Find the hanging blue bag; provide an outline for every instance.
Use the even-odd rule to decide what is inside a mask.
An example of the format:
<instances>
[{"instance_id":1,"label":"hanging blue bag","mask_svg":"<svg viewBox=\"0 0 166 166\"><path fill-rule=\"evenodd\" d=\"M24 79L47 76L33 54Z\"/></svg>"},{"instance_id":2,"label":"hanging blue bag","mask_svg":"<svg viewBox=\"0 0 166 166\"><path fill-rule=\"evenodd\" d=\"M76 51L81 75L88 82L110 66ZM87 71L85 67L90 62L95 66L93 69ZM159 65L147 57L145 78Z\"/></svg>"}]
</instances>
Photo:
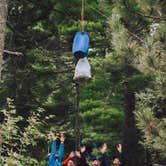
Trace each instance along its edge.
<instances>
[{"instance_id":1,"label":"hanging blue bag","mask_svg":"<svg viewBox=\"0 0 166 166\"><path fill-rule=\"evenodd\" d=\"M89 45L90 41L89 36L87 32L77 32L74 38L73 46L72 51L74 55L76 58L77 59L83 58L87 56L88 55Z\"/></svg>"}]
</instances>

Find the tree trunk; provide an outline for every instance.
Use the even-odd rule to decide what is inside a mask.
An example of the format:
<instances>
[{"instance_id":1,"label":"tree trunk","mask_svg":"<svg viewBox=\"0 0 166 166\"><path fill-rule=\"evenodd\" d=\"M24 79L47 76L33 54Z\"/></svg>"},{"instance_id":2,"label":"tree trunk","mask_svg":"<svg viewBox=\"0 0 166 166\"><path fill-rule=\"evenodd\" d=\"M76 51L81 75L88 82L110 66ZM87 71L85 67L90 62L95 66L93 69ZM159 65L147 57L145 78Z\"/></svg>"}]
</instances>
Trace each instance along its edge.
<instances>
[{"instance_id":1,"label":"tree trunk","mask_svg":"<svg viewBox=\"0 0 166 166\"><path fill-rule=\"evenodd\" d=\"M1 75L3 60L3 53L5 42L5 30L6 26L7 14L7 0L0 0L0 78L1 80Z\"/></svg>"},{"instance_id":2,"label":"tree trunk","mask_svg":"<svg viewBox=\"0 0 166 166\"><path fill-rule=\"evenodd\" d=\"M125 166L143 166L145 165L144 160L144 155L145 157L144 151L141 145L138 143L139 139L139 134L135 124L134 114L135 106L135 96L134 92L130 92L129 88L128 90L127 88L125 95L125 111L126 115L124 133L124 140L123 138L124 146L124 156Z\"/></svg>"}]
</instances>

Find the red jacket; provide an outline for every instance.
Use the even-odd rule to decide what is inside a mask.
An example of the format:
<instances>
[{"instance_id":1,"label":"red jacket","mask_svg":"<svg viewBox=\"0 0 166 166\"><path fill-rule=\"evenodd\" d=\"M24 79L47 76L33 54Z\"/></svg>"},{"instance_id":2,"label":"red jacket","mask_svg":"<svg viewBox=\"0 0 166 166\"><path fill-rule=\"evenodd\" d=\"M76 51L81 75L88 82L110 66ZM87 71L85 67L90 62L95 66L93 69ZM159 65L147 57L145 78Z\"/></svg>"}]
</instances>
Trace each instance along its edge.
<instances>
[{"instance_id":1,"label":"red jacket","mask_svg":"<svg viewBox=\"0 0 166 166\"><path fill-rule=\"evenodd\" d=\"M63 165L66 166L71 159L70 155L69 157L68 157L64 160Z\"/></svg>"}]
</instances>

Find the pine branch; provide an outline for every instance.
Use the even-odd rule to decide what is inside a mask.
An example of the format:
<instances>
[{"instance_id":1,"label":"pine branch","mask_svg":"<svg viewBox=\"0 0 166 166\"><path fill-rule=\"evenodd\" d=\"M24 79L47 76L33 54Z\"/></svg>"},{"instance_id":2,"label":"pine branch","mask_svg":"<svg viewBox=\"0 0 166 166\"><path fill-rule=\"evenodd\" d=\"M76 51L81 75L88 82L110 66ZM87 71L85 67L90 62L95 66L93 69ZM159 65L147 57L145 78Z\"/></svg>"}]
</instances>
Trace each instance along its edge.
<instances>
[{"instance_id":1,"label":"pine branch","mask_svg":"<svg viewBox=\"0 0 166 166\"><path fill-rule=\"evenodd\" d=\"M141 42L144 43L144 41L137 35L130 31L126 28L127 32L128 33L135 38Z\"/></svg>"},{"instance_id":2,"label":"pine branch","mask_svg":"<svg viewBox=\"0 0 166 166\"><path fill-rule=\"evenodd\" d=\"M130 8L126 1L124 0L123 0L124 6L125 4L126 9L134 14L144 17L151 18L151 19L155 19L166 20L166 16L156 16L150 15L146 15L141 12L137 12Z\"/></svg>"},{"instance_id":3,"label":"pine branch","mask_svg":"<svg viewBox=\"0 0 166 166\"><path fill-rule=\"evenodd\" d=\"M140 16L149 18L154 19L166 20L166 16L158 16L146 15L140 12L136 12L137 15L141 15Z\"/></svg>"}]
</instances>

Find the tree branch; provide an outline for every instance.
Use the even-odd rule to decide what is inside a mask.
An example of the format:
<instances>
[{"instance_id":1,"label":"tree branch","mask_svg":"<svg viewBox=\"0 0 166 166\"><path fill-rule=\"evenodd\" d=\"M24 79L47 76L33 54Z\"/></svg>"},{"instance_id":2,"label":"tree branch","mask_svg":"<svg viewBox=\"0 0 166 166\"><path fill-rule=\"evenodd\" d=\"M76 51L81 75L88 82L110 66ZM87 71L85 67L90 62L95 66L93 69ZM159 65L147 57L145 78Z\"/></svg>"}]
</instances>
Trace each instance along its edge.
<instances>
[{"instance_id":1,"label":"tree branch","mask_svg":"<svg viewBox=\"0 0 166 166\"><path fill-rule=\"evenodd\" d=\"M23 53L19 52L16 52L7 50L3 50L3 52L7 54L19 56L23 56Z\"/></svg>"},{"instance_id":2,"label":"tree branch","mask_svg":"<svg viewBox=\"0 0 166 166\"><path fill-rule=\"evenodd\" d=\"M123 0L123 2L127 10L128 10L134 14L144 17L150 18L151 19L155 19L166 20L166 16L160 16L148 15L144 14L141 12L133 11L135 10L131 9L129 5L128 5L126 0Z\"/></svg>"},{"instance_id":3,"label":"tree branch","mask_svg":"<svg viewBox=\"0 0 166 166\"><path fill-rule=\"evenodd\" d=\"M148 15L144 15L144 14L140 12L136 12L136 14L140 15L140 16L149 18L154 19L166 20L166 16L156 16Z\"/></svg>"},{"instance_id":4,"label":"tree branch","mask_svg":"<svg viewBox=\"0 0 166 166\"><path fill-rule=\"evenodd\" d=\"M133 33L126 28L128 34L132 35L132 36L141 42L144 43L144 41L137 35Z\"/></svg>"}]
</instances>

